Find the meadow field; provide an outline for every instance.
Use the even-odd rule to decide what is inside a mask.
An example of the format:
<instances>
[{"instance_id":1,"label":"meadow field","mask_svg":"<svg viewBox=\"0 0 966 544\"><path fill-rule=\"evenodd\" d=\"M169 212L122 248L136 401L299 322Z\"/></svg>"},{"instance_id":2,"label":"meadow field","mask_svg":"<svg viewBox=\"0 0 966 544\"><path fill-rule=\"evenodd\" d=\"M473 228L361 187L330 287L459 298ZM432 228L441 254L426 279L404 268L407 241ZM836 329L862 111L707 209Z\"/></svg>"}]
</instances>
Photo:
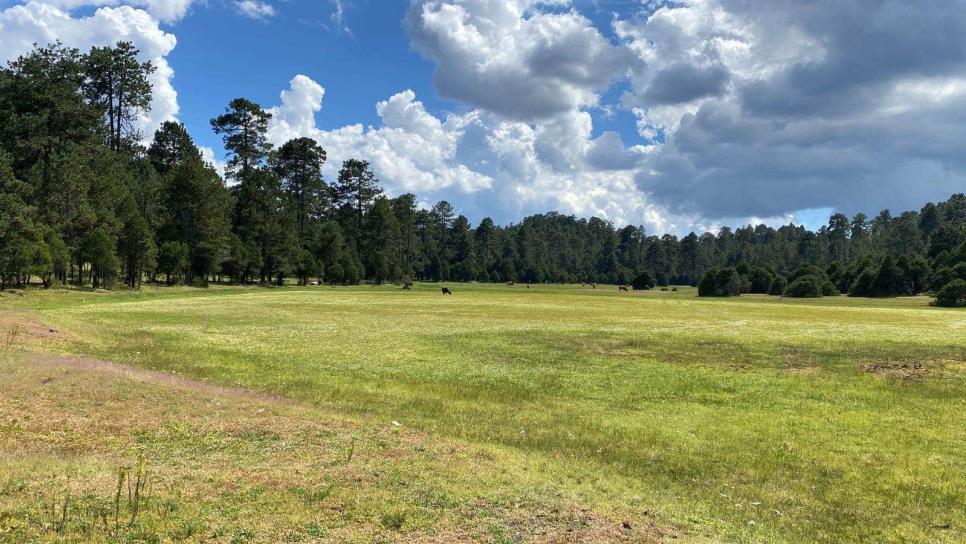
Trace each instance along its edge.
<instances>
[{"instance_id":1,"label":"meadow field","mask_svg":"<svg viewBox=\"0 0 966 544\"><path fill-rule=\"evenodd\" d=\"M455 295L442 297L439 284L418 284L411 293L394 286L283 288L147 288L139 292L58 290L3 294L0 307L0 541L449 542L962 542L966 539L966 311L931 307L928 298L795 300L764 296L703 300L692 290L618 293L616 287L450 285Z\"/></svg>"}]
</instances>

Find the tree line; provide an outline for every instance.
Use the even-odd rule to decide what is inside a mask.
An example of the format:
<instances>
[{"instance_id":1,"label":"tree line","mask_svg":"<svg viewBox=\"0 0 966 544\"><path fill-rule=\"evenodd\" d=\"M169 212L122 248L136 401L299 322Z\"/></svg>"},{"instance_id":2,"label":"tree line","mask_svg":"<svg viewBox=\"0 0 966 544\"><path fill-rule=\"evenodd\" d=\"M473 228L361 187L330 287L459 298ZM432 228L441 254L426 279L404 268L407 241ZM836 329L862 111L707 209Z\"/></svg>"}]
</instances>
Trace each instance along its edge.
<instances>
[{"instance_id":1,"label":"tree line","mask_svg":"<svg viewBox=\"0 0 966 544\"><path fill-rule=\"evenodd\" d=\"M224 179L204 158L183 124L166 121L146 144L136 126L151 104L150 63L138 61L138 51L128 42L82 52L57 43L35 48L0 70L0 288L21 285L37 277L46 287L58 283L108 288L120 282L137 289L143 281L205 285L210 282L276 284L283 282L345 284L394 282L403 279L460 281L583 282L627 284L645 272L657 285L705 283L702 293L776 292L778 282L792 283L809 275L818 291L892 295L936 291L966 275L966 196L961 194L894 217L886 210L875 217L834 215L816 232L792 224L776 228L759 225L677 237L648 235L642 226L617 227L599 218L584 219L552 212L528 217L517 223L501 227L488 217L475 226L444 200L424 210L413 194L388 197L365 159L345 160L335 180L322 178L327 153L311 138L298 138L274 147L267 136L271 113L249 99L237 98L210 122L212 130L223 139L228 159ZM882 269L902 280L876 280Z\"/></svg>"}]
</instances>

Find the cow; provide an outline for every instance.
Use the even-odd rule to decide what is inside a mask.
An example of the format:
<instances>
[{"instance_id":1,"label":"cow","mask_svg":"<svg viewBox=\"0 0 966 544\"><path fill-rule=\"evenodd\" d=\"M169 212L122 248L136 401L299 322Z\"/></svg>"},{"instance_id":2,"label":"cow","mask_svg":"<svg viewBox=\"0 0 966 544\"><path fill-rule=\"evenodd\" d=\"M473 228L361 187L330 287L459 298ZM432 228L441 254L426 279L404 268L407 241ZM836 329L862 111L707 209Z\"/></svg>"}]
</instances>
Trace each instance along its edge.
<instances>
[{"instance_id":1,"label":"cow","mask_svg":"<svg viewBox=\"0 0 966 544\"><path fill-rule=\"evenodd\" d=\"M508 281L506 284L507 287L513 287L515 286L515 282L513 281Z\"/></svg>"},{"instance_id":2,"label":"cow","mask_svg":"<svg viewBox=\"0 0 966 544\"><path fill-rule=\"evenodd\" d=\"M597 288L597 284L596 283L592 283L590 284L593 289L596 289Z\"/></svg>"},{"instance_id":3,"label":"cow","mask_svg":"<svg viewBox=\"0 0 966 544\"><path fill-rule=\"evenodd\" d=\"M527 289L530 289L531 288L531 284L528 283L527 285Z\"/></svg>"},{"instance_id":4,"label":"cow","mask_svg":"<svg viewBox=\"0 0 966 544\"><path fill-rule=\"evenodd\" d=\"M628 286L624 285L620 285L619 288L619 292L629 292L629 290Z\"/></svg>"},{"instance_id":5,"label":"cow","mask_svg":"<svg viewBox=\"0 0 966 544\"><path fill-rule=\"evenodd\" d=\"M441 290L442 294L445 295L452 295L452 293L450 289L446 287L443 287Z\"/></svg>"},{"instance_id":6,"label":"cow","mask_svg":"<svg viewBox=\"0 0 966 544\"><path fill-rule=\"evenodd\" d=\"M413 288L413 283L411 282L405 282L403 286L403 290L412 290Z\"/></svg>"}]
</instances>

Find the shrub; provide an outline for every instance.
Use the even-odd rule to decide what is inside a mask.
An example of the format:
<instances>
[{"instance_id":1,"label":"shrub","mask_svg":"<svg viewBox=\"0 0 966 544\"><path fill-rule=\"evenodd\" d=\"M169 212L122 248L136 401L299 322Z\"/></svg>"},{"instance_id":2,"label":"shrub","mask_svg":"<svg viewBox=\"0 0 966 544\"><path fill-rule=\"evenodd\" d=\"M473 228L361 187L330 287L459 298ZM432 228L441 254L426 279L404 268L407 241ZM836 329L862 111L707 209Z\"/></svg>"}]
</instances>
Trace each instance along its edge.
<instances>
[{"instance_id":1,"label":"shrub","mask_svg":"<svg viewBox=\"0 0 966 544\"><path fill-rule=\"evenodd\" d=\"M828 280L827 280L822 283L821 288L821 292L822 296L837 296L840 294L834 283Z\"/></svg>"},{"instance_id":2,"label":"shrub","mask_svg":"<svg viewBox=\"0 0 966 544\"><path fill-rule=\"evenodd\" d=\"M777 275L772 281L769 289L768 294L778 296L782 296L784 292L788 285L787 280L783 276Z\"/></svg>"},{"instance_id":3,"label":"shrub","mask_svg":"<svg viewBox=\"0 0 966 544\"><path fill-rule=\"evenodd\" d=\"M794 281L785 289L784 296L794 298L817 298L822 296L821 281L816 276L806 275L800 277Z\"/></svg>"},{"instance_id":4,"label":"shrub","mask_svg":"<svg viewBox=\"0 0 966 544\"><path fill-rule=\"evenodd\" d=\"M727 268L723 269L711 268L705 275L699 283L699 296L705 297L712 296L738 296L741 292L741 277L735 268Z\"/></svg>"},{"instance_id":5,"label":"shrub","mask_svg":"<svg viewBox=\"0 0 966 544\"><path fill-rule=\"evenodd\" d=\"M902 272L891 255L887 255L883 260L870 287L867 296L884 297L890 297L902 294L903 288L903 276Z\"/></svg>"},{"instance_id":6,"label":"shrub","mask_svg":"<svg viewBox=\"0 0 966 544\"><path fill-rule=\"evenodd\" d=\"M345 280L345 271L342 266L342 265L337 262L328 268L326 275L326 279L329 283L334 284L342 284Z\"/></svg>"},{"instance_id":7,"label":"shrub","mask_svg":"<svg viewBox=\"0 0 966 544\"><path fill-rule=\"evenodd\" d=\"M869 268L862 271L852 284L848 292L849 297L863 297L870 296L871 288L876 276L875 270Z\"/></svg>"},{"instance_id":8,"label":"shrub","mask_svg":"<svg viewBox=\"0 0 966 544\"><path fill-rule=\"evenodd\" d=\"M774 275L765 268L755 268L750 274L748 278L750 282L749 292L753 293L764 294L769 292L771 285L774 280Z\"/></svg>"},{"instance_id":9,"label":"shrub","mask_svg":"<svg viewBox=\"0 0 966 544\"><path fill-rule=\"evenodd\" d=\"M716 268L710 268L704 275L698 283L698 293L700 297L716 296L716 281L719 270Z\"/></svg>"},{"instance_id":10,"label":"shrub","mask_svg":"<svg viewBox=\"0 0 966 544\"><path fill-rule=\"evenodd\" d=\"M945 266L933 272L929 279L928 284L931 291L936 292L949 283L958 277L951 267Z\"/></svg>"},{"instance_id":11,"label":"shrub","mask_svg":"<svg viewBox=\"0 0 966 544\"><path fill-rule=\"evenodd\" d=\"M655 285L655 281L647 271L643 271L632 280L631 285L635 290L648 290L652 289Z\"/></svg>"},{"instance_id":12,"label":"shrub","mask_svg":"<svg viewBox=\"0 0 966 544\"><path fill-rule=\"evenodd\" d=\"M824 272L816 266L809 264L802 264L789 275L787 279L790 284L803 277L808 276L812 276L823 280L826 276Z\"/></svg>"},{"instance_id":13,"label":"shrub","mask_svg":"<svg viewBox=\"0 0 966 544\"><path fill-rule=\"evenodd\" d=\"M945 307L966 307L966 280L960 279L956 279L946 285L936 293L936 298L935 305Z\"/></svg>"}]
</instances>

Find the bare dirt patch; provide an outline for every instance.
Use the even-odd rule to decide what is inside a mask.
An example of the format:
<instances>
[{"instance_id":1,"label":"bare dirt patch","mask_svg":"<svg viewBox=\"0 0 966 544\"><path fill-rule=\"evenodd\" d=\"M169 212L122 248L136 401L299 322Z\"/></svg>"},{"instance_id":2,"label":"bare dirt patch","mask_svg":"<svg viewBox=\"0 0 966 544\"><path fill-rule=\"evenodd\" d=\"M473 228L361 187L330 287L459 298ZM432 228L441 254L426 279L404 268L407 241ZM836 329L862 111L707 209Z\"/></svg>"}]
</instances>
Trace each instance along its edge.
<instances>
[{"instance_id":1,"label":"bare dirt patch","mask_svg":"<svg viewBox=\"0 0 966 544\"><path fill-rule=\"evenodd\" d=\"M34 343L48 341L62 342L72 339L71 335L65 331L44 324L23 313L4 308L0 312L0 349L5 348L7 343L14 344L22 342Z\"/></svg>"},{"instance_id":2,"label":"bare dirt patch","mask_svg":"<svg viewBox=\"0 0 966 544\"><path fill-rule=\"evenodd\" d=\"M866 364L862 367L865 372L873 373L881 375L906 379L920 379L925 377L929 371L925 363L919 362L879 362Z\"/></svg>"}]
</instances>

